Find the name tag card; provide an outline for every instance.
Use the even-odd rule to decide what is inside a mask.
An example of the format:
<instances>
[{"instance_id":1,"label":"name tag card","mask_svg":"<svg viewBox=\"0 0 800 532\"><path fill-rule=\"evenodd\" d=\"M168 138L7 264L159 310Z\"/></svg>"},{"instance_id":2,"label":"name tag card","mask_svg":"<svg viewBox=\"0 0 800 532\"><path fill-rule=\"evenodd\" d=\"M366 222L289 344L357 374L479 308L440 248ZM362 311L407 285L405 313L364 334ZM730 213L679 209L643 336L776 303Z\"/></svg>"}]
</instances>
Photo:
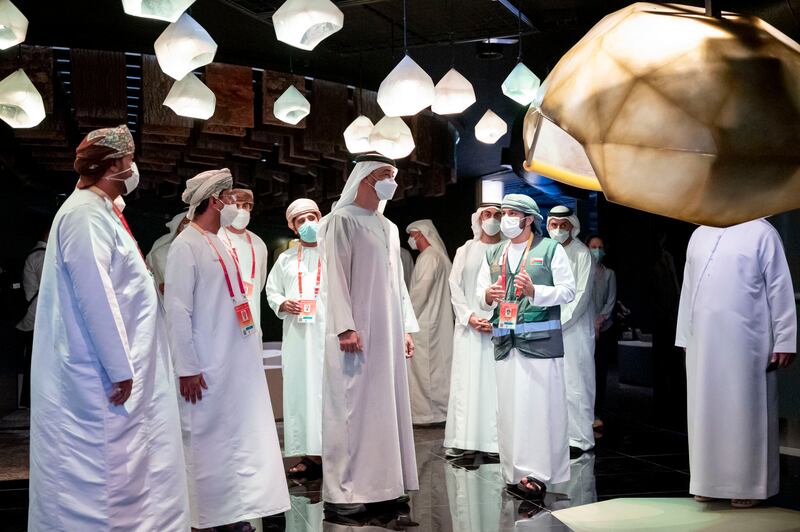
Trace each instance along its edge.
<instances>
[{"instance_id":1,"label":"name tag card","mask_svg":"<svg viewBox=\"0 0 800 532\"><path fill-rule=\"evenodd\" d=\"M498 328L503 329L510 329L512 330L516 328L519 305L517 302L504 301L500 303L499 310Z\"/></svg>"},{"instance_id":2,"label":"name tag card","mask_svg":"<svg viewBox=\"0 0 800 532\"><path fill-rule=\"evenodd\" d=\"M300 314L298 316L298 322L303 323L314 323L317 307L317 302L314 300L300 300L301 310Z\"/></svg>"},{"instance_id":3,"label":"name tag card","mask_svg":"<svg viewBox=\"0 0 800 532\"><path fill-rule=\"evenodd\" d=\"M234 307L243 337L247 337L256 331L252 313L248 302L245 302Z\"/></svg>"}]
</instances>

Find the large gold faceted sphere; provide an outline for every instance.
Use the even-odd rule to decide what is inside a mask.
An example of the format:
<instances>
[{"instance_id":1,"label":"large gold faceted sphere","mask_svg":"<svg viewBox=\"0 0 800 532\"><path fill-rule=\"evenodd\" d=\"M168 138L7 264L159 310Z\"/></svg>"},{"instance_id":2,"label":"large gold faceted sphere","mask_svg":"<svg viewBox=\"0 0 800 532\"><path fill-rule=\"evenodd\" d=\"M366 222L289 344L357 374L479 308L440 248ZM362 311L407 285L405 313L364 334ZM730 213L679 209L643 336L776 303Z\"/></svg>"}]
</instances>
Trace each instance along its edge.
<instances>
[{"instance_id":1,"label":"large gold faceted sphere","mask_svg":"<svg viewBox=\"0 0 800 532\"><path fill-rule=\"evenodd\" d=\"M726 13L719 19L707 17L701 8L670 4L637 3L604 18L560 60L545 82L542 94L525 117L526 166L534 171L544 166L554 179L604 191L607 200L646 211L704 225L727 226L800 207L800 45L757 17ZM563 146L571 150L567 162L583 156L575 151L575 145L581 145L592 167L577 173L537 156L549 153L557 160ZM544 126L561 132L543 131Z\"/></svg>"}]
</instances>

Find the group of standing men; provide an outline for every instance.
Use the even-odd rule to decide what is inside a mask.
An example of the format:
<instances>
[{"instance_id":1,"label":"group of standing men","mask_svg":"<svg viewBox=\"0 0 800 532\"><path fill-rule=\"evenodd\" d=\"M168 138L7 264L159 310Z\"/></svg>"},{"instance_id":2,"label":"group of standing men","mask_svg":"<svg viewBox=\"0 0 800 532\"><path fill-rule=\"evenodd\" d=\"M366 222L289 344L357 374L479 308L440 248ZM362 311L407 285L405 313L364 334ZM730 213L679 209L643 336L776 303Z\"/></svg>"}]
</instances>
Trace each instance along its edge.
<instances>
[{"instance_id":1,"label":"group of standing men","mask_svg":"<svg viewBox=\"0 0 800 532\"><path fill-rule=\"evenodd\" d=\"M374 153L359 157L336 205L325 218L312 200L298 199L286 211L287 224L300 238L299 244L283 253L266 279L266 245L246 228L253 202L252 192L235 188L228 169L206 171L187 181L182 198L189 208L170 223L170 234L154 246L147 263L122 213L121 197L138 185L133 139L125 126L92 131L77 148L75 166L81 180L55 217L44 261L33 347L29 529L78 529L183 530L187 529L248 530L247 520L282 513L290 507L277 433L263 370L258 301L265 283L270 307L284 323L283 347L286 455L304 457L288 474L322 476L326 509L344 516L364 512L370 503L405 503L418 485L412 424L447 421L445 444L453 457L476 451L499 454L504 482L531 496L544 496L548 485L569 480L569 456L594 447L594 267L589 249L576 238L580 229L576 215L565 206L552 209L543 235L541 210L529 196L510 194L499 204L483 204L472 218L474 238L459 249L453 265L433 225L425 219L407 226L411 246L421 251L408 290L397 227L382 214L397 187L395 162ZM793 328L775 342L793 349ZM681 332L678 340L693 348L692 332ZM775 246L764 252L767 262L776 254ZM788 326L794 314L780 316Z\"/></svg>"}]
</instances>

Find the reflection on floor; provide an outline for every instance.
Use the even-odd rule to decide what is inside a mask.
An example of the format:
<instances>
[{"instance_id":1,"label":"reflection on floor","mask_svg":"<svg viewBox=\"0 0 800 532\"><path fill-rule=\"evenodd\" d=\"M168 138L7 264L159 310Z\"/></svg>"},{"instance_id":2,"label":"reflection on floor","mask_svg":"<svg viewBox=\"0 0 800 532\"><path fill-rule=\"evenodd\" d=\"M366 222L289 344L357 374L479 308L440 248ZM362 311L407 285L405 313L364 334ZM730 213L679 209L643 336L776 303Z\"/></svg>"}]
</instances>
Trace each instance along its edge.
<instances>
[{"instance_id":1,"label":"reflection on floor","mask_svg":"<svg viewBox=\"0 0 800 532\"><path fill-rule=\"evenodd\" d=\"M405 530L424 532L472 532L590 530L642 530L642 521L631 521L644 516L654 516L650 525L669 524L669 530L790 530L779 523L794 519L794 530L800 529L800 514L783 512L776 506L800 511L800 458L781 456L781 494L769 502L774 512L765 509L732 511L723 503L700 507L688 499L688 460L686 435L646 426L635 420L643 418L608 415L604 435L595 450L572 461L570 482L551 486L543 505L517 499L506 491L497 462L482 454L448 462L442 449L443 427L415 429L416 448L421 490L411 494L410 507L399 513L396 508L377 508L364 518L353 522L342 519L336 522L324 516L319 481L308 484L291 483L292 508L285 516L256 524L261 531L318 532ZM0 507L0 530L25 531L27 499L27 417L23 411L0 421L0 480ZM686 522L701 516L700 521ZM287 459L290 465L297 460Z\"/></svg>"}]
</instances>

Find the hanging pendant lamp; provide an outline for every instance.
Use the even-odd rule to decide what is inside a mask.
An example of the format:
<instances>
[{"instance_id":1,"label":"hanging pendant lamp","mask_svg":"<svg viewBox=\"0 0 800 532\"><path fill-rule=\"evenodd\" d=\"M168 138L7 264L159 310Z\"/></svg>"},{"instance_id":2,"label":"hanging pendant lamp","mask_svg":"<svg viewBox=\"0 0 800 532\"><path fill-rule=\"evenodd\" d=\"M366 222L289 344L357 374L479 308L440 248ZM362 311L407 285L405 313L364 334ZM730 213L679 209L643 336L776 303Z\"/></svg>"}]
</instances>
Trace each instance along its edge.
<instances>
[{"instance_id":1,"label":"hanging pendant lamp","mask_svg":"<svg viewBox=\"0 0 800 532\"><path fill-rule=\"evenodd\" d=\"M530 105L534 99L540 84L540 79L522 62L522 12L519 8L517 11L518 19L518 53L517 64L501 85L503 94L522 105Z\"/></svg>"},{"instance_id":2,"label":"hanging pendant lamp","mask_svg":"<svg viewBox=\"0 0 800 532\"><path fill-rule=\"evenodd\" d=\"M451 68L440 81L436 84L434 101L431 107L432 112L441 115L447 115L460 113L473 104L476 100L474 89L471 83L455 69Z\"/></svg>"},{"instance_id":3,"label":"hanging pendant lamp","mask_svg":"<svg viewBox=\"0 0 800 532\"><path fill-rule=\"evenodd\" d=\"M382 82L378 90L377 101L386 116L394 117L401 116L413 116L433 103L435 90L431 77L412 59L407 54Z\"/></svg>"},{"instance_id":4,"label":"hanging pendant lamp","mask_svg":"<svg viewBox=\"0 0 800 532\"><path fill-rule=\"evenodd\" d=\"M502 90L503 94L523 105L529 105L534 99L540 84L539 78L523 63L519 62L511 72L502 84Z\"/></svg>"},{"instance_id":5,"label":"hanging pendant lamp","mask_svg":"<svg viewBox=\"0 0 800 532\"><path fill-rule=\"evenodd\" d=\"M319 43L331 35L342 29L344 16L341 10L329 0L286 0L273 15L272 19L277 39L294 47L309 51L314 49Z\"/></svg>"},{"instance_id":6,"label":"hanging pendant lamp","mask_svg":"<svg viewBox=\"0 0 800 532\"><path fill-rule=\"evenodd\" d=\"M123 8L124 12L129 15L144 18L154 19L172 22L176 22L183 12L191 6L196 0L122 0Z\"/></svg>"},{"instance_id":7,"label":"hanging pendant lamp","mask_svg":"<svg viewBox=\"0 0 800 532\"><path fill-rule=\"evenodd\" d=\"M191 72L182 79L174 83L163 104L173 110L177 115L191 118L195 118L205 120L214 115L216 103L216 98L212 90L210 89Z\"/></svg>"},{"instance_id":8,"label":"hanging pendant lamp","mask_svg":"<svg viewBox=\"0 0 800 532\"><path fill-rule=\"evenodd\" d=\"M45 117L45 112L43 100L40 94L29 78L21 68L0 81L0 118L14 128L30 128L39 124Z\"/></svg>"},{"instance_id":9,"label":"hanging pendant lamp","mask_svg":"<svg viewBox=\"0 0 800 532\"><path fill-rule=\"evenodd\" d=\"M354 120L345 130L343 134L347 150L351 153L362 153L370 151L372 149L369 138L374 126L373 122L367 116L361 115Z\"/></svg>"},{"instance_id":10,"label":"hanging pendant lamp","mask_svg":"<svg viewBox=\"0 0 800 532\"><path fill-rule=\"evenodd\" d=\"M408 156L413 150L415 146L414 140L411 131L402 118L385 116L375 125L369 137L371 148L383 155L392 159L399 159Z\"/></svg>"},{"instance_id":11,"label":"hanging pendant lamp","mask_svg":"<svg viewBox=\"0 0 800 532\"><path fill-rule=\"evenodd\" d=\"M406 1L403 0L403 19L405 56L381 83L378 90L377 101L387 117L413 116L433 103L435 90L431 77L412 59L407 54L407 35Z\"/></svg>"},{"instance_id":12,"label":"hanging pendant lamp","mask_svg":"<svg viewBox=\"0 0 800 532\"><path fill-rule=\"evenodd\" d=\"M294 85L290 85L286 90L274 103L274 116L283 122L293 125L298 123L310 113L310 103Z\"/></svg>"},{"instance_id":13,"label":"hanging pendant lamp","mask_svg":"<svg viewBox=\"0 0 800 532\"><path fill-rule=\"evenodd\" d=\"M20 10L9 0L0 0L0 50L4 50L21 43L25 41L28 25L28 20Z\"/></svg>"},{"instance_id":14,"label":"hanging pendant lamp","mask_svg":"<svg viewBox=\"0 0 800 532\"><path fill-rule=\"evenodd\" d=\"M177 80L181 80L190 72L213 61L218 46L205 29L186 13L180 16L177 22L170 24L154 43L155 51L158 62L163 72Z\"/></svg>"},{"instance_id":15,"label":"hanging pendant lamp","mask_svg":"<svg viewBox=\"0 0 800 532\"><path fill-rule=\"evenodd\" d=\"M507 133L508 128L506 122L491 110L487 111L475 126L475 136L478 141L488 144L494 144L503 136Z\"/></svg>"}]
</instances>

